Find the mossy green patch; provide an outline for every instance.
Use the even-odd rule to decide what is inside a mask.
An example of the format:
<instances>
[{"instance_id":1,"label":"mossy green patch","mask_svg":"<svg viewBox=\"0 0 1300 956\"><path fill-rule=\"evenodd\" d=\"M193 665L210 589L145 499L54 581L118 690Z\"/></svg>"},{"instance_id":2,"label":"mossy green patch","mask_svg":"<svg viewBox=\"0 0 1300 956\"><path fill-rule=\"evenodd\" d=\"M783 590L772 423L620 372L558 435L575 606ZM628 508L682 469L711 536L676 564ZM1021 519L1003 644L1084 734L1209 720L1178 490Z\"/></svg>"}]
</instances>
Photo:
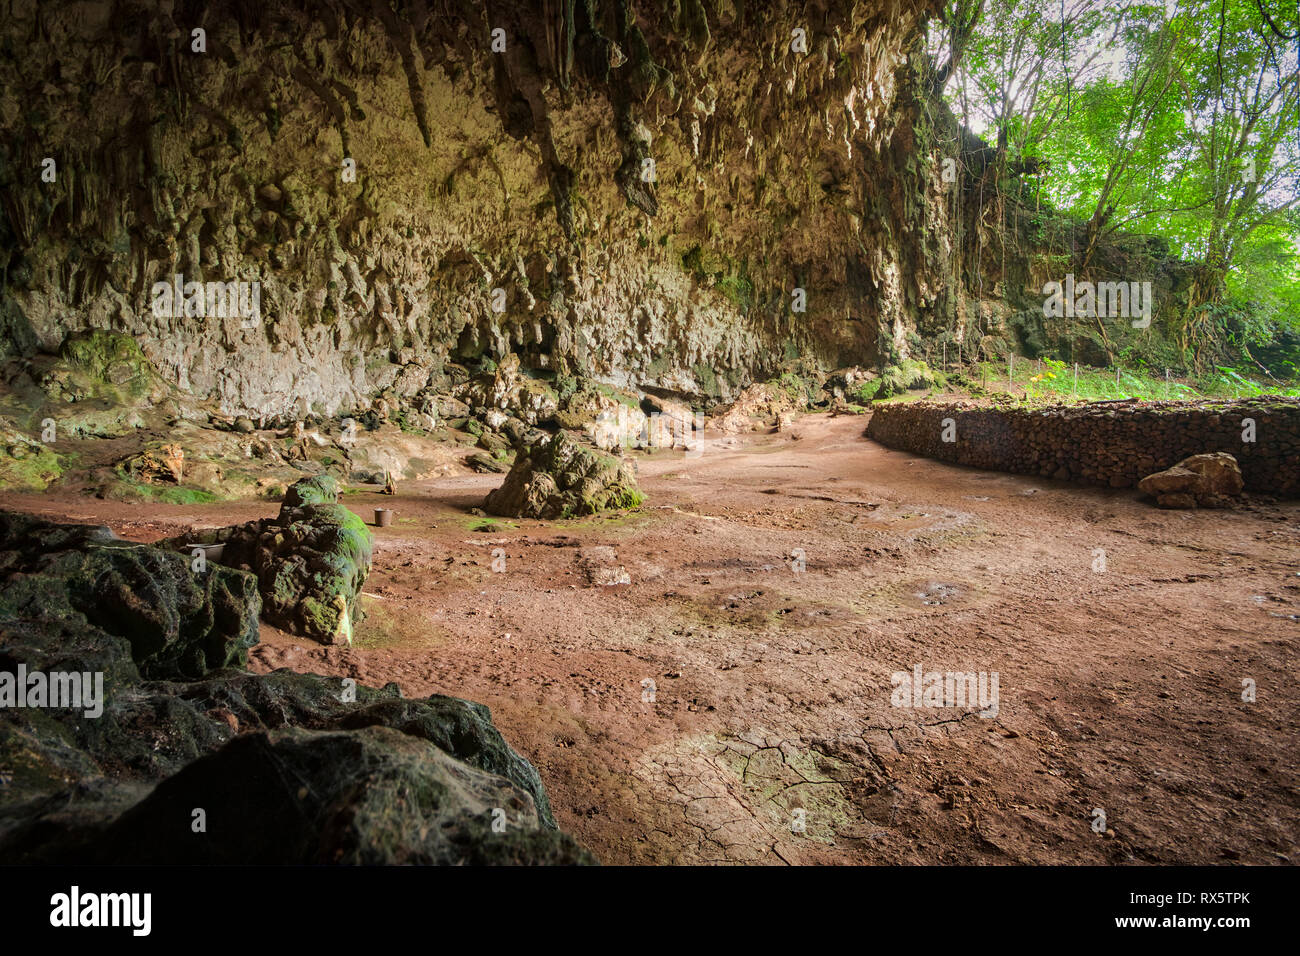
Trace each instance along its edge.
<instances>
[{"instance_id":1,"label":"mossy green patch","mask_svg":"<svg viewBox=\"0 0 1300 956\"><path fill-rule=\"evenodd\" d=\"M339 484L333 476L325 474L299 480L292 485L285 494L284 508L291 508L307 505L336 504L339 493Z\"/></svg>"},{"instance_id":2,"label":"mossy green patch","mask_svg":"<svg viewBox=\"0 0 1300 956\"><path fill-rule=\"evenodd\" d=\"M604 383L595 383L594 388L601 394L634 410L640 410L640 398L634 394Z\"/></svg>"},{"instance_id":3,"label":"mossy green patch","mask_svg":"<svg viewBox=\"0 0 1300 956\"><path fill-rule=\"evenodd\" d=\"M62 476L63 468L60 456L43 446L26 443L13 443L8 449L0 448L0 490L17 491L42 491Z\"/></svg>"},{"instance_id":4,"label":"mossy green patch","mask_svg":"<svg viewBox=\"0 0 1300 956\"><path fill-rule=\"evenodd\" d=\"M163 503L176 504L184 504L209 503L219 500L217 495L202 489L182 487L161 488L155 499Z\"/></svg>"},{"instance_id":5,"label":"mossy green patch","mask_svg":"<svg viewBox=\"0 0 1300 956\"><path fill-rule=\"evenodd\" d=\"M783 398L795 406L804 407L809 403L811 388L808 382L791 372L786 372L779 377L766 383L769 389L774 393L774 397Z\"/></svg>"},{"instance_id":6,"label":"mossy green patch","mask_svg":"<svg viewBox=\"0 0 1300 956\"><path fill-rule=\"evenodd\" d=\"M902 359L897 364L886 367L877 381L876 399L883 399L893 397L911 390L943 387L946 381L942 373L936 372L923 362L912 359Z\"/></svg>"},{"instance_id":7,"label":"mossy green patch","mask_svg":"<svg viewBox=\"0 0 1300 956\"><path fill-rule=\"evenodd\" d=\"M584 515L591 515L610 510L632 510L640 507L644 500L644 496L639 490L621 485L612 485L595 494L581 496L577 504L566 506L559 517L566 518Z\"/></svg>"},{"instance_id":8,"label":"mossy green patch","mask_svg":"<svg viewBox=\"0 0 1300 956\"><path fill-rule=\"evenodd\" d=\"M712 366L702 363L696 363L690 368L702 392L707 395L714 396L720 394L716 375Z\"/></svg>"},{"instance_id":9,"label":"mossy green patch","mask_svg":"<svg viewBox=\"0 0 1300 956\"><path fill-rule=\"evenodd\" d=\"M109 483L103 490L104 496L112 500L119 500L184 505L210 503L222 500L218 495L203 489L185 486L152 484L124 477Z\"/></svg>"},{"instance_id":10,"label":"mossy green patch","mask_svg":"<svg viewBox=\"0 0 1300 956\"><path fill-rule=\"evenodd\" d=\"M718 280L715 286L716 290L735 305L742 315L747 315L754 305L754 287L748 277L727 275Z\"/></svg>"},{"instance_id":11,"label":"mossy green patch","mask_svg":"<svg viewBox=\"0 0 1300 956\"><path fill-rule=\"evenodd\" d=\"M47 375L44 385L51 398L80 401L90 398L101 398L116 404L136 404L148 395L158 383L157 375L134 337L117 331L94 329L68 334L60 348L61 366Z\"/></svg>"},{"instance_id":12,"label":"mossy green patch","mask_svg":"<svg viewBox=\"0 0 1300 956\"><path fill-rule=\"evenodd\" d=\"M845 396L847 401L863 406L869 405L876 397L881 385L880 380L874 379L857 383L846 390Z\"/></svg>"}]
</instances>

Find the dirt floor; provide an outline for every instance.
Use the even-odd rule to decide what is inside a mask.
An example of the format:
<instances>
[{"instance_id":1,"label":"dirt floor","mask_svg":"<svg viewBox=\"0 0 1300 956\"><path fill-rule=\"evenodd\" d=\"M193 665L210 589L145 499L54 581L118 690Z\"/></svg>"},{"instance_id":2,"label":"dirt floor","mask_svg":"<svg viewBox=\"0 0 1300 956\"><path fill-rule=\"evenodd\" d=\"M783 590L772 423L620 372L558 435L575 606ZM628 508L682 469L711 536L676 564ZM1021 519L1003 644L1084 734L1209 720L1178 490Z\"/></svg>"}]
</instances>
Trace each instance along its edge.
<instances>
[{"instance_id":1,"label":"dirt floor","mask_svg":"<svg viewBox=\"0 0 1300 956\"><path fill-rule=\"evenodd\" d=\"M401 484L396 499L363 492L344 501L369 520L377 504L396 509L393 526L375 530L376 551L355 646L328 648L266 628L251 660L258 671L283 667L352 677L372 686L395 680L409 698L437 692L485 702L506 738L539 769L561 824L606 863L1300 863L1300 668L1300 503L1253 503L1234 511L1160 511L1135 495L947 466L886 449L862 437L865 418L809 416L788 432L747 438L691 458L666 453L639 460L646 505L633 515L550 522L489 520L468 515L501 476L467 476ZM147 542L187 526L216 526L276 513L275 502L172 506L33 495L8 497L9 506L57 517L108 523L122 536ZM891 674L927 670L997 673L999 712L891 706ZM1243 701L1243 681L1254 681L1255 700Z\"/></svg>"}]
</instances>

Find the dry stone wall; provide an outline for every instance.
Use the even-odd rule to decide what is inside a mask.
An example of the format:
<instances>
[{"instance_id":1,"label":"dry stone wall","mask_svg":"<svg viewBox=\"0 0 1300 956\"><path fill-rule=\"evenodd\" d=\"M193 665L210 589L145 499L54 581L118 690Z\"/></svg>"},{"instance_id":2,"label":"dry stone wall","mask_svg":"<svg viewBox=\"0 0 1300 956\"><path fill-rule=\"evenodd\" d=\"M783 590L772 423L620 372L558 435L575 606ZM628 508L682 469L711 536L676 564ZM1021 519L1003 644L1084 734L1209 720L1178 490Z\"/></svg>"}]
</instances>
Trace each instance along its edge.
<instances>
[{"instance_id":1,"label":"dry stone wall","mask_svg":"<svg viewBox=\"0 0 1300 956\"><path fill-rule=\"evenodd\" d=\"M993 408L970 402L884 404L874 410L867 431L867 436L891 448L953 463L1116 488L1134 487L1140 479L1198 453L1226 452L1238 460L1247 491L1300 498L1300 399L1261 398L1219 402L1115 402L1044 408Z\"/></svg>"}]
</instances>

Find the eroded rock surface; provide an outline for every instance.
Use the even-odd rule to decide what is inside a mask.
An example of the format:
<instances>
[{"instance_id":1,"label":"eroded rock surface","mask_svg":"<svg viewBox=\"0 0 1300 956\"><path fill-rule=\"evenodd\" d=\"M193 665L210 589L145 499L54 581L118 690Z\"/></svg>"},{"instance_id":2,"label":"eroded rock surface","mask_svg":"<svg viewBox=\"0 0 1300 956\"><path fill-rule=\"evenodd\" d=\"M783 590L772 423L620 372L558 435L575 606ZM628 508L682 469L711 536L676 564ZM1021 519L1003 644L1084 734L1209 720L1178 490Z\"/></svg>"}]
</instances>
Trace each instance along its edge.
<instances>
[{"instance_id":1,"label":"eroded rock surface","mask_svg":"<svg viewBox=\"0 0 1300 956\"><path fill-rule=\"evenodd\" d=\"M729 400L750 380L773 374L788 354L813 354L827 367L873 359L879 332L902 345L920 316L953 318L959 299L939 279L951 273L952 225L939 172L936 122L953 125L941 103L930 110L912 49L938 2L830 2L804 21L775 10L656 5L466 5L430 13L382 3L244 4L218 0L198 23L189 9L129 1L120 8L19 3L0 26L0 87L5 93L1 220L7 280L0 289L0 355L48 354L84 327L125 330L171 384L236 416L360 413L380 393L406 400L463 386L476 362L516 355L528 371L559 371ZM157 313L153 288L180 282L260 282L257 314ZM540 388L519 405L543 416L552 405ZM55 183L37 176L44 156L60 157ZM789 49L794 25L807 30L807 50ZM807 292L806 311L789 310L795 284ZM500 54L487 41L495 27L510 39ZM195 26L206 29L204 51L190 47ZM659 164L654 181L642 177L647 159Z\"/></svg>"},{"instance_id":2,"label":"eroded rock surface","mask_svg":"<svg viewBox=\"0 0 1300 956\"><path fill-rule=\"evenodd\" d=\"M29 516L0 511L0 623L5 633L5 657L22 649L31 666L62 670L63 649L49 638L50 633L95 634L94 640L78 647L95 646L95 655L106 662L127 655L141 674L153 679L196 677L213 668L245 665L248 648L257 642L256 618L262 604L254 582L247 574L215 565L198 575L184 556L120 540L104 527L51 524Z\"/></svg>"},{"instance_id":3,"label":"eroded rock surface","mask_svg":"<svg viewBox=\"0 0 1300 956\"><path fill-rule=\"evenodd\" d=\"M644 499L637 487L633 467L630 463L579 445L570 435L563 431L540 440L520 453L502 485L487 495L484 506L489 513L502 516L550 519L579 515L594 514L604 510L636 508Z\"/></svg>"},{"instance_id":4,"label":"eroded rock surface","mask_svg":"<svg viewBox=\"0 0 1300 956\"><path fill-rule=\"evenodd\" d=\"M224 564L254 572L263 601L262 615L268 622L326 644L351 643L353 625L359 618L357 599L371 566L373 540L363 520L338 502L338 483L328 474L300 480L288 488L278 517L166 541L167 546L184 549L194 544L223 544L219 560Z\"/></svg>"},{"instance_id":5,"label":"eroded rock surface","mask_svg":"<svg viewBox=\"0 0 1300 956\"><path fill-rule=\"evenodd\" d=\"M556 828L535 768L504 743L485 707L445 696L406 701L394 684L376 690L341 680L283 670L260 676L237 670L257 636L259 597L252 575L213 564L199 575L179 553L120 541L103 527L54 525L2 512L0 519L0 672L72 672L103 676L97 717L78 707L0 707L0 861L8 863L582 863L592 858ZM195 830L195 807L204 809L204 828Z\"/></svg>"},{"instance_id":6,"label":"eroded rock surface","mask_svg":"<svg viewBox=\"0 0 1300 956\"><path fill-rule=\"evenodd\" d=\"M1243 490L1244 481L1236 459L1230 454L1217 452L1191 456L1165 470L1143 478L1138 485L1140 491L1155 498L1158 505L1165 508L1229 507Z\"/></svg>"}]
</instances>

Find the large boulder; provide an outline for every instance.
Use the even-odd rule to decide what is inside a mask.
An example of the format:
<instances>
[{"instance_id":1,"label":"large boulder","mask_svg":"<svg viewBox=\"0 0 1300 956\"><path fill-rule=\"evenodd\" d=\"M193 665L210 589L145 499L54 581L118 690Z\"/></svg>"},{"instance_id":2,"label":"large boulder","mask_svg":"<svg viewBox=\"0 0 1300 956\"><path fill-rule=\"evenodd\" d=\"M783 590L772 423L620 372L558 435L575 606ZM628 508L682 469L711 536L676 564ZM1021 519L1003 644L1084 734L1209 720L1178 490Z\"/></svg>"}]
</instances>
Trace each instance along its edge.
<instances>
[{"instance_id":1,"label":"large boulder","mask_svg":"<svg viewBox=\"0 0 1300 956\"><path fill-rule=\"evenodd\" d=\"M593 514L612 509L638 508L644 498L637 488L633 464L582 446L566 432L560 431L520 451L503 484L487 496L483 507L490 513L498 516L548 519Z\"/></svg>"},{"instance_id":2,"label":"large boulder","mask_svg":"<svg viewBox=\"0 0 1300 956\"><path fill-rule=\"evenodd\" d=\"M0 788L0 861L37 864L208 863L586 863L593 859L557 829L536 770L505 743L484 706L444 696L408 701L394 684L376 690L338 678L279 671L262 676L235 669L257 637L259 598L251 575L210 563L202 571L180 554L118 540L105 528L54 525L0 512L0 673L103 675L97 707L0 706L0 751L6 780Z\"/></svg>"},{"instance_id":3,"label":"large boulder","mask_svg":"<svg viewBox=\"0 0 1300 956\"><path fill-rule=\"evenodd\" d=\"M615 452L621 449L690 449L694 447L695 413L688 405L649 394L638 400L628 393L609 389L608 393L599 391L579 391L574 394L572 408L598 409L589 418L586 414L566 419L564 411L556 417L558 422L579 421L582 432L593 444L604 451Z\"/></svg>"},{"instance_id":4,"label":"large boulder","mask_svg":"<svg viewBox=\"0 0 1300 956\"><path fill-rule=\"evenodd\" d=\"M288 488L278 516L240 525L167 540L161 545L181 549L197 544L222 544L220 563L254 572L263 601L262 616L269 623L325 644L351 643L354 623L360 620L358 597L371 567L373 539L363 520L341 504L337 504L338 486L333 476L320 475L298 481Z\"/></svg>"},{"instance_id":5,"label":"large boulder","mask_svg":"<svg viewBox=\"0 0 1300 956\"><path fill-rule=\"evenodd\" d=\"M93 860L119 864L324 864L521 864L585 862L586 856L573 841L541 826L533 799L505 778L470 767L425 740L388 727L375 726L346 732L313 731L291 728L242 735L165 780L147 797L118 817L93 844ZM192 831L193 809L205 808L206 833Z\"/></svg>"},{"instance_id":6,"label":"large boulder","mask_svg":"<svg viewBox=\"0 0 1300 956\"><path fill-rule=\"evenodd\" d=\"M1154 497L1159 506L1169 508L1228 507L1244 488L1244 482L1236 459L1228 453L1216 452L1195 455L1185 459L1170 468L1141 479L1138 486L1142 493Z\"/></svg>"},{"instance_id":7,"label":"large boulder","mask_svg":"<svg viewBox=\"0 0 1300 956\"><path fill-rule=\"evenodd\" d=\"M172 442L156 442L137 453L124 459L117 464L116 469L125 477L150 483L159 482L181 483L185 476L185 451L179 444Z\"/></svg>"},{"instance_id":8,"label":"large boulder","mask_svg":"<svg viewBox=\"0 0 1300 956\"><path fill-rule=\"evenodd\" d=\"M725 434L737 434L768 429L778 424L782 416L801 412L807 408L808 398L805 384L794 375L788 374L772 381L752 384L743 389L734 402L717 412L710 423L713 428Z\"/></svg>"},{"instance_id":9,"label":"large boulder","mask_svg":"<svg viewBox=\"0 0 1300 956\"><path fill-rule=\"evenodd\" d=\"M555 416L555 421L561 428L582 433L595 445L605 451L644 447L648 418L639 393L583 377L568 379L569 385L561 391L560 409Z\"/></svg>"},{"instance_id":10,"label":"large boulder","mask_svg":"<svg viewBox=\"0 0 1300 956\"><path fill-rule=\"evenodd\" d=\"M282 502L282 509L296 509L309 505L330 505L338 503L340 491L336 478L329 475L318 475L296 481L287 489Z\"/></svg>"},{"instance_id":11,"label":"large boulder","mask_svg":"<svg viewBox=\"0 0 1300 956\"><path fill-rule=\"evenodd\" d=\"M24 515L0 511L0 620L9 648L21 648L25 657L57 671L65 655L132 661L145 678L195 678L214 668L245 665L248 649L258 640L257 615L262 603L251 575L213 564L199 571L182 555L117 539L107 527L52 524ZM74 634L78 642L71 650L59 635Z\"/></svg>"},{"instance_id":12,"label":"large boulder","mask_svg":"<svg viewBox=\"0 0 1300 956\"><path fill-rule=\"evenodd\" d=\"M648 446L650 442L649 417L639 408L631 407L621 402L602 396L603 401L608 403L592 420L583 424L582 432L595 446L606 452L616 452L627 449L640 449Z\"/></svg>"}]
</instances>

